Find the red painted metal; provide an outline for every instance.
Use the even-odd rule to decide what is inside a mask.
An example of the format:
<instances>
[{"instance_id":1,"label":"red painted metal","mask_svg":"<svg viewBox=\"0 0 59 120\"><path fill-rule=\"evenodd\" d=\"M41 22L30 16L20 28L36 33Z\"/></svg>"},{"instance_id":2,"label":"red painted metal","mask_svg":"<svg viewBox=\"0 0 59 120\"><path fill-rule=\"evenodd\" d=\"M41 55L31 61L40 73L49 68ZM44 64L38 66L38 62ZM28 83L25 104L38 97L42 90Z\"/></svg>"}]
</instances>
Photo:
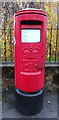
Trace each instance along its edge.
<instances>
[{"instance_id":1,"label":"red painted metal","mask_svg":"<svg viewBox=\"0 0 59 120\"><path fill-rule=\"evenodd\" d=\"M15 53L14 51L15 65L15 87L25 92L34 92L38 91L44 87L44 82L45 66L45 58L46 54L45 50L46 46L46 28L47 20L47 16L45 12L40 10L23 10L16 12L14 16L14 41L15 39L14 45L14 49ZM36 43L23 43L22 40L22 32L21 34L22 29L40 29L41 33L40 31L40 42Z\"/></svg>"}]
</instances>

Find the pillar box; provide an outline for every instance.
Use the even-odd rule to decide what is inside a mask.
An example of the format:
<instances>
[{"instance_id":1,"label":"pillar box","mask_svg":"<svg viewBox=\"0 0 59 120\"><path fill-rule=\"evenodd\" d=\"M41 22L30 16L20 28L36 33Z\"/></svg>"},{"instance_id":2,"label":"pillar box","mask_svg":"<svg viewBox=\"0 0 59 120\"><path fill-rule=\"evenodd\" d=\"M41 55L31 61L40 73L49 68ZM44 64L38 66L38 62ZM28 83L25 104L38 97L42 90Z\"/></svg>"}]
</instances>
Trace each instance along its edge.
<instances>
[{"instance_id":1,"label":"pillar box","mask_svg":"<svg viewBox=\"0 0 59 120\"><path fill-rule=\"evenodd\" d=\"M31 115L39 113L42 109L43 107L43 103L44 85L44 81L45 67L46 47L46 32L47 16L45 12L40 10L32 9L25 10L27 9L19 11L14 14L14 52L15 70L15 89L16 107L17 111L25 115Z\"/></svg>"}]
</instances>

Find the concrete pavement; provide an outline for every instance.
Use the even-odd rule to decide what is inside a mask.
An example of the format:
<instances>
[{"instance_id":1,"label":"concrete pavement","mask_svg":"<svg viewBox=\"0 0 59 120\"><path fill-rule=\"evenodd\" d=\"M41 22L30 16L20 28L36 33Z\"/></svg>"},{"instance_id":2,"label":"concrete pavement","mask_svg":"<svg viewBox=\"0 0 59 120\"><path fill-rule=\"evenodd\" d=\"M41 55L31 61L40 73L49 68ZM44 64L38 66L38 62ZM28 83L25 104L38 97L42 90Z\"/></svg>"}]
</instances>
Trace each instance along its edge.
<instances>
[{"instance_id":1,"label":"concrete pavement","mask_svg":"<svg viewBox=\"0 0 59 120\"><path fill-rule=\"evenodd\" d=\"M52 94L51 94L46 91L45 90L44 96L43 109L39 114L30 116L24 116L17 112L15 106L15 98L14 89L10 89L6 91L3 91L2 97L3 95L2 104L2 118L57 118L57 93L56 92Z\"/></svg>"}]
</instances>

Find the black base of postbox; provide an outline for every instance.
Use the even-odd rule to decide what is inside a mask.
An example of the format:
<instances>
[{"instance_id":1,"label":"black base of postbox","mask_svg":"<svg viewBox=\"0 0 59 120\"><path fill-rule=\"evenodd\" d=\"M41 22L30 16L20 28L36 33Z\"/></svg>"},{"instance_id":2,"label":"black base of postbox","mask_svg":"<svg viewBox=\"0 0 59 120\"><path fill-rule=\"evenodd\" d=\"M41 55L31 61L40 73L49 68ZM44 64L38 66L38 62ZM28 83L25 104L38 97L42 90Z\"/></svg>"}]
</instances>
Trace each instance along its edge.
<instances>
[{"instance_id":1,"label":"black base of postbox","mask_svg":"<svg viewBox=\"0 0 59 120\"><path fill-rule=\"evenodd\" d=\"M40 91L33 93L25 93L16 88L15 89L15 96L16 102L15 100L16 104L16 108L18 112L24 115L34 115L39 113L39 111L40 113L43 108L43 101L44 89L41 89Z\"/></svg>"}]
</instances>

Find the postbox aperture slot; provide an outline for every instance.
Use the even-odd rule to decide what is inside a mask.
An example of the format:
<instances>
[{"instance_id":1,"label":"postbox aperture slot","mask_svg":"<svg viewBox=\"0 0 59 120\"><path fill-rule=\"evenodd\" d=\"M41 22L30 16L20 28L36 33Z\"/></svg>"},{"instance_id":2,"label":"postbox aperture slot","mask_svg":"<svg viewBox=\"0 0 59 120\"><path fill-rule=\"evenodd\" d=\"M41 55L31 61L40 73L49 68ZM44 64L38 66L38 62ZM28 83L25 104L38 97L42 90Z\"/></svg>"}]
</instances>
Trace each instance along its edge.
<instances>
[{"instance_id":1,"label":"postbox aperture slot","mask_svg":"<svg viewBox=\"0 0 59 120\"><path fill-rule=\"evenodd\" d=\"M42 21L35 21L31 20L33 21L29 20L30 21L26 20L28 21L21 21L21 24L26 25L41 25L42 23Z\"/></svg>"},{"instance_id":2,"label":"postbox aperture slot","mask_svg":"<svg viewBox=\"0 0 59 120\"><path fill-rule=\"evenodd\" d=\"M20 42L27 43L36 43L40 42L40 38L41 30L39 29L22 29L21 31L22 37L22 41Z\"/></svg>"},{"instance_id":3,"label":"postbox aperture slot","mask_svg":"<svg viewBox=\"0 0 59 120\"><path fill-rule=\"evenodd\" d=\"M21 42L24 43L36 43L40 42L41 38L42 22L42 21L28 20L24 20L26 21L21 21L21 39L22 37Z\"/></svg>"}]
</instances>

